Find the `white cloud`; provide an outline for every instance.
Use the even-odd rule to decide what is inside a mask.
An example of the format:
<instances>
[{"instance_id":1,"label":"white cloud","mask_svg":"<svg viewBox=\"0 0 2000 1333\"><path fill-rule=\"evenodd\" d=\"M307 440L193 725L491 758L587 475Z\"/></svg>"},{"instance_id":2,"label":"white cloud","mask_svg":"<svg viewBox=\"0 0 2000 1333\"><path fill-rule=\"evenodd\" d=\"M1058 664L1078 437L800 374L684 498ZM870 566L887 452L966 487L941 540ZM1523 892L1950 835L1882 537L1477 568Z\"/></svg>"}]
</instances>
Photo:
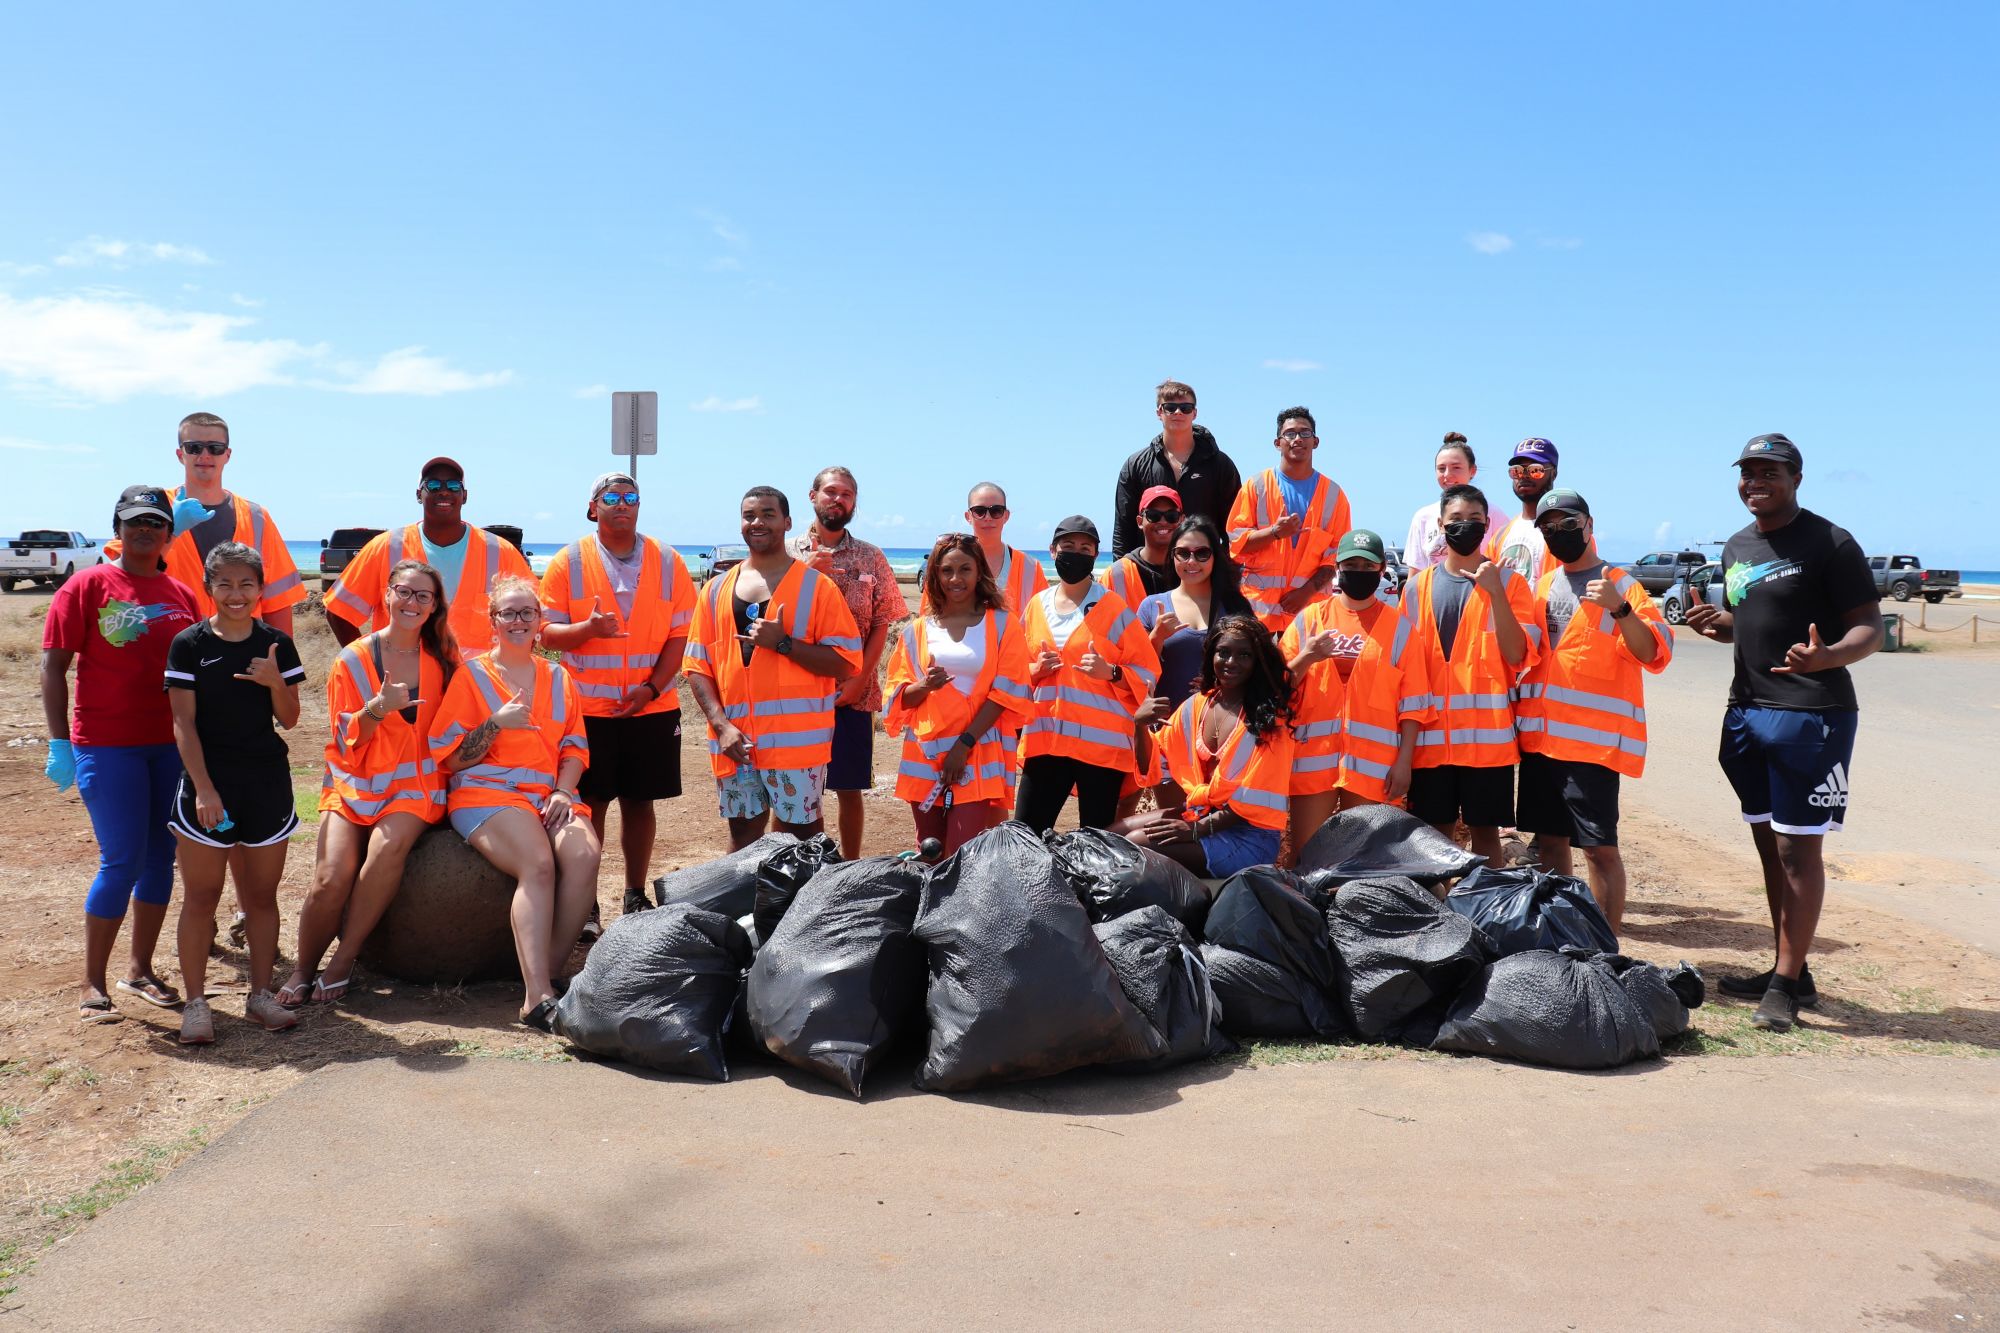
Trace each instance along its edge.
<instances>
[{"instance_id":1,"label":"white cloud","mask_svg":"<svg viewBox=\"0 0 2000 1333\"><path fill-rule=\"evenodd\" d=\"M21 300L0 293L0 377L19 389L108 402L148 393L211 399L259 386L296 385L347 392L430 395L489 387L509 381L510 371L475 374L457 371L415 346L391 352L372 366L336 362L326 345L246 335L253 316L167 309L116 290L99 289Z\"/></svg>"},{"instance_id":2,"label":"white cloud","mask_svg":"<svg viewBox=\"0 0 2000 1333\"><path fill-rule=\"evenodd\" d=\"M1487 255L1498 255L1513 248L1514 242L1511 237L1501 233L1489 231L1481 231L1468 234L1466 238L1468 244L1477 252Z\"/></svg>"},{"instance_id":3,"label":"white cloud","mask_svg":"<svg viewBox=\"0 0 2000 1333\"><path fill-rule=\"evenodd\" d=\"M1671 541L1672 521L1662 521L1655 529L1653 544L1657 547L1666 547Z\"/></svg>"},{"instance_id":4,"label":"white cloud","mask_svg":"<svg viewBox=\"0 0 2000 1333\"><path fill-rule=\"evenodd\" d=\"M747 234L733 223L727 216L711 210L704 210L698 215L708 223L712 234L733 249L740 250L748 249L750 244Z\"/></svg>"},{"instance_id":5,"label":"white cloud","mask_svg":"<svg viewBox=\"0 0 2000 1333\"><path fill-rule=\"evenodd\" d=\"M582 387L575 390L573 396L579 399L597 399L607 397L612 392L606 384L599 383Z\"/></svg>"},{"instance_id":6,"label":"white cloud","mask_svg":"<svg viewBox=\"0 0 2000 1333\"><path fill-rule=\"evenodd\" d=\"M725 255L710 259L705 266L708 271L717 272L730 272L741 271L743 267L742 259L733 255Z\"/></svg>"},{"instance_id":7,"label":"white cloud","mask_svg":"<svg viewBox=\"0 0 2000 1333\"><path fill-rule=\"evenodd\" d=\"M1311 372L1323 369L1321 363L1301 358L1272 358L1263 361L1263 368L1293 373Z\"/></svg>"},{"instance_id":8,"label":"white cloud","mask_svg":"<svg viewBox=\"0 0 2000 1333\"><path fill-rule=\"evenodd\" d=\"M0 449L34 452L70 454L88 454L98 452L93 446L70 443L53 443L13 436L0 436Z\"/></svg>"},{"instance_id":9,"label":"white cloud","mask_svg":"<svg viewBox=\"0 0 2000 1333\"><path fill-rule=\"evenodd\" d=\"M73 267L103 265L120 269L143 262L172 262L201 266L212 265L215 261L198 248L168 242L136 243L118 239L92 236L74 244L54 261L58 266Z\"/></svg>"},{"instance_id":10,"label":"white cloud","mask_svg":"<svg viewBox=\"0 0 2000 1333\"><path fill-rule=\"evenodd\" d=\"M229 300L238 307L253 309L261 307L264 303L261 299L251 298L239 293L231 293Z\"/></svg>"},{"instance_id":11,"label":"white cloud","mask_svg":"<svg viewBox=\"0 0 2000 1333\"><path fill-rule=\"evenodd\" d=\"M690 405L691 411L710 413L753 413L762 411L761 397L757 395L731 399L724 399L716 395L711 395Z\"/></svg>"},{"instance_id":12,"label":"white cloud","mask_svg":"<svg viewBox=\"0 0 2000 1333\"><path fill-rule=\"evenodd\" d=\"M532 521L543 522L548 521L554 518L553 512L545 511L539 511L531 515Z\"/></svg>"},{"instance_id":13,"label":"white cloud","mask_svg":"<svg viewBox=\"0 0 2000 1333\"><path fill-rule=\"evenodd\" d=\"M0 276L19 277L35 276L47 272L47 266L42 264L22 264L9 261L0 261Z\"/></svg>"}]
</instances>

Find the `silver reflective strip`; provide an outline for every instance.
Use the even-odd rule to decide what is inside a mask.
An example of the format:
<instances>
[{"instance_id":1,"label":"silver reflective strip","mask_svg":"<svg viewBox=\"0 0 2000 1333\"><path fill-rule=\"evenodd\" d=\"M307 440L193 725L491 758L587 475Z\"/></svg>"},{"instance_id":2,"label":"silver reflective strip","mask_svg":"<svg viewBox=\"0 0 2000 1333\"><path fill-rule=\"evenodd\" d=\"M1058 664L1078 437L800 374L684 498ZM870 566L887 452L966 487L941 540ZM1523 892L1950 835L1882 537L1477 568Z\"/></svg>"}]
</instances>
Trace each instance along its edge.
<instances>
[{"instance_id":1,"label":"silver reflective strip","mask_svg":"<svg viewBox=\"0 0 2000 1333\"><path fill-rule=\"evenodd\" d=\"M684 651L686 657L690 660L706 663L710 661L710 657L706 647L702 643L691 640L686 645Z\"/></svg>"},{"instance_id":2,"label":"silver reflective strip","mask_svg":"<svg viewBox=\"0 0 2000 1333\"><path fill-rule=\"evenodd\" d=\"M285 592L302 585L302 576L295 570L292 574L284 576L264 586L262 596L266 598L276 594Z\"/></svg>"},{"instance_id":3,"label":"silver reflective strip","mask_svg":"<svg viewBox=\"0 0 2000 1333\"><path fill-rule=\"evenodd\" d=\"M349 588L343 580L336 583L332 593L332 601L349 609L364 617L372 615L372 608Z\"/></svg>"},{"instance_id":4,"label":"silver reflective strip","mask_svg":"<svg viewBox=\"0 0 2000 1333\"><path fill-rule=\"evenodd\" d=\"M1478 728L1449 732L1435 730L1418 732L1417 744L1431 746L1442 745L1448 742L1459 745L1512 744L1516 732L1511 728Z\"/></svg>"},{"instance_id":5,"label":"silver reflective strip","mask_svg":"<svg viewBox=\"0 0 2000 1333\"><path fill-rule=\"evenodd\" d=\"M1644 709L1619 698L1557 685L1522 686L1522 697L1543 697L1552 702L1629 718L1642 723L1646 720Z\"/></svg>"},{"instance_id":6,"label":"silver reflective strip","mask_svg":"<svg viewBox=\"0 0 2000 1333\"><path fill-rule=\"evenodd\" d=\"M489 787L505 788L532 783L553 785L554 775L546 771L527 767L507 767L495 765L481 764L464 768L453 775L453 782Z\"/></svg>"},{"instance_id":7,"label":"silver reflective strip","mask_svg":"<svg viewBox=\"0 0 2000 1333\"><path fill-rule=\"evenodd\" d=\"M1077 739L1111 748L1129 751L1133 748L1133 735L1129 732L1113 732L1082 725L1074 722L1052 718L1038 718L1023 730L1023 735L1050 735Z\"/></svg>"},{"instance_id":8,"label":"silver reflective strip","mask_svg":"<svg viewBox=\"0 0 2000 1333\"><path fill-rule=\"evenodd\" d=\"M547 624L566 625L573 623L566 610L550 607L544 609L544 619Z\"/></svg>"},{"instance_id":9,"label":"silver reflective strip","mask_svg":"<svg viewBox=\"0 0 2000 1333\"><path fill-rule=\"evenodd\" d=\"M811 612L822 576L816 571L809 568L803 571L800 595L792 611L790 632L793 638L807 642L811 641L807 631L810 624Z\"/></svg>"},{"instance_id":10,"label":"silver reflective strip","mask_svg":"<svg viewBox=\"0 0 2000 1333\"><path fill-rule=\"evenodd\" d=\"M497 711L507 702L499 693L484 664L468 664L468 668L490 713Z\"/></svg>"},{"instance_id":11,"label":"silver reflective strip","mask_svg":"<svg viewBox=\"0 0 2000 1333\"><path fill-rule=\"evenodd\" d=\"M621 668L626 665L625 656L617 654L589 654L565 652L561 655L563 664L573 670L612 670Z\"/></svg>"},{"instance_id":12,"label":"silver reflective strip","mask_svg":"<svg viewBox=\"0 0 2000 1333\"><path fill-rule=\"evenodd\" d=\"M1347 725L1347 734L1358 739L1382 744L1393 745L1400 743L1398 732L1365 723L1350 721Z\"/></svg>"},{"instance_id":13,"label":"silver reflective strip","mask_svg":"<svg viewBox=\"0 0 2000 1333\"><path fill-rule=\"evenodd\" d=\"M584 557L581 542L571 544L564 549L569 583L569 593L573 602L580 602L584 594L585 583L582 565Z\"/></svg>"},{"instance_id":14,"label":"silver reflective strip","mask_svg":"<svg viewBox=\"0 0 2000 1333\"><path fill-rule=\"evenodd\" d=\"M1326 754L1300 757L1294 761L1293 769L1294 773L1318 772L1337 768L1341 757L1337 754Z\"/></svg>"},{"instance_id":15,"label":"silver reflective strip","mask_svg":"<svg viewBox=\"0 0 2000 1333\"><path fill-rule=\"evenodd\" d=\"M838 650L858 652L862 649L862 641L859 637L837 636L829 636L817 642L820 646L824 646ZM800 642L811 642L802 638Z\"/></svg>"},{"instance_id":16,"label":"silver reflective strip","mask_svg":"<svg viewBox=\"0 0 2000 1333\"><path fill-rule=\"evenodd\" d=\"M992 684L992 690L1018 700L1027 701L1032 700L1032 692L1029 687L1015 682L1003 676L996 676Z\"/></svg>"},{"instance_id":17,"label":"silver reflective strip","mask_svg":"<svg viewBox=\"0 0 2000 1333\"><path fill-rule=\"evenodd\" d=\"M1240 578L1240 585L1244 591L1271 589L1282 590L1286 588L1290 580L1284 576L1272 576L1253 573L1245 571Z\"/></svg>"},{"instance_id":18,"label":"silver reflective strip","mask_svg":"<svg viewBox=\"0 0 2000 1333\"><path fill-rule=\"evenodd\" d=\"M1043 685L1035 688L1035 700L1039 703L1060 702L1112 715L1129 724L1132 716L1113 699L1070 686Z\"/></svg>"},{"instance_id":19,"label":"silver reflective strip","mask_svg":"<svg viewBox=\"0 0 2000 1333\"><path fill-rule=\"evenodd\" d=\"M726 720L735 721L747 718L750 705L746 703L726 704L723 709Z\"/></svg>"},{"instance_id":20,"label":"silver reflective strip","mask_svg":"<svg viewBox=\"0 0 2000 1333\"><path fill-rule=\"evenodd\" d=\"M437 738L440 742L448 744L456 742L467 733L469 729L458 723L452 723L443 730Z\"/></svg>"},{"instance_id":21,"label":"silver reflective strip","mask_svg":"<svg viewBox=\"0 0 2000 1333\"><path fill-rule=\"evenodd\" d=\"M560 666L550 667L552 704L551 717L555 724L566 724L567 700L567 675Z\"/></svg>"},{"instance_id":22,"label":"silver reflective strip","mask_svg":"<svg viewBox=\"0 0 2000 1333\"><path fill-rule=\"evenodd\" d=\"M1379 779L1387 779L1393 766L1372 761L1352 754L1342 757L1342 767Z\"/></svg>"},{"instance_id":23,"label":"silver reflective strip","mask_svg":"<svg viewBox=\"0 0 2000 1333\"><path fill-rule=\"evenodd\" d=\"M1229 801L1277 811L1287 810L1288 802L1285 796L1246 786L1240 786L1229 796Z\"/></svg>"},{"instance_id":24,"label":"silver reflective strip","mask_svg":"<svg viewBox=\"0 0 2000 1333\"><path fill-rule=\"evenodd\" d=\"M597 698L618 700L623 698L626 691L623 687L616 685L607 685L578 681L575 686L580 696L588 698Z\"/></svg>"},{"instance_id":25,"label":"silver reflective strip","mask_svg":"<svg viewBox=\"0 0 2000 1333\"><path fill-rule=\"evenodd\" d=\"M833 728L808 731L767 733L757 737L757 748L761 753L773 750L795 748L830 743L833 738Z\"/></svg>"},{"instance_id":26,"label":"silver reflective strip","mask_svg":"<svg viewBox=\"0 0 2000 1333\"><path fill-rule=\"evenodd\" d=\"M1539 719L1543 724L1540 729L1550 736L1593 744L1643 758L1646 753L1646 744L1643 740L1622 736L1617 733L1584 727L1553 719Z\"/></svg>"},{"instance_id":27,"label":"silver reflective strip","mask_svg":"<svg viewBox=\"0 0 2000 1333\"><path fill-rule=\"evenodd\" d=\"M262 555L266 518L263 509L253 502L246 502L251 522L251 546Z\"/></svg>"},{"instance_id":28,"label":"silver reflective strip","mask_svg":"<svg viewBox=\"0 0 2000 1333\"><path fill-rule=\"evenodd\" d=\"M758 701L752 706L749 715L755 717L802 715L824 712L833 708L838 692L816 697Z\"/></svg>"},{"instance_id":29,"label":"silver reflective strip","mask_svg":"<svg viewBox=\"0 0 2000 1333\"><path fill-rule=\"evenodd\" d=\"M1136 616L1129 608L1120 612L1106 630L1106 638L1115 645L1136 622Z\"/></svg>"},{"instance_id":30,"label":"silver reflective strip","mask_svg":"<svg viewBox=\"0 0 2000 1333\"><path fill-rule=\"evenodd\" d=\"M1509 702L1508 694L1503 693L1491 693L1487 694L1474 694L1452 695L1447 699L1440 701L1441 706L1451 709L1494 709L1507 707Z\"/></svg>"},{"instance_id":31,"label":"silver reflective strip","mask_svg":"<svg viewBox=\"0 0 2000 1333\"><path fill-rule=\"evenodd\" d=\"M363 778L331 765L327 766L326 777L344 782L348 787L373 794L385 791L396 782L415 778L420 775L419 765L405 762L389 772L367 778ZM421 772L434 772L435 765L426 763Z\"/></svg>"},{"instance_id":32,"label":"silver reflective strip","mask_svg":"<svg viewBox=\"0 0 2000 1333\"><path fill-rule=\"evenodd\" d=\"M1410 622L1408 618L1399 616L1390 654L1390 665L1399 667L1410 636Z\"/></svg>"},{"instance_id":33,"label":"silver reflective strip","mask_svg":"<svg viewBox=\"0 0 2000 1333\"><path fill-rule=\"evenodd\" d=\"M1399 712L1414 712L1443 706L1443 697L1435 694L1426 694L1402 697L1399 701Z\"/></svg>"},{"instance_id":34,"label":"silver reflective strip","mask_svg":"<svg viewBox=\"0 0 2000 1333\"><path fill-rule=\"evenodd\" d=\"M1295 740L1303 742L1328 737L1336 737L1342 734L1343 726L1341 719L1335 718L1326 720L1313 722L1296 727L1293 732Z\"/></svg>"}]
</instances>

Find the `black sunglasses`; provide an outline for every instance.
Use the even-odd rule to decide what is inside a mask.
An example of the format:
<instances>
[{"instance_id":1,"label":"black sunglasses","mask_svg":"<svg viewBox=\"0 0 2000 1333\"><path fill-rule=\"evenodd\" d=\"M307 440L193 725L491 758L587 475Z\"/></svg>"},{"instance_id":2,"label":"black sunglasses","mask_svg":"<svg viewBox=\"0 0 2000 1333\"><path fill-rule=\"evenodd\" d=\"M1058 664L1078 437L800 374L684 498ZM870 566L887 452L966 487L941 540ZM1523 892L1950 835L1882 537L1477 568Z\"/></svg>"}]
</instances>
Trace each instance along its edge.
<instances>
[{"instance_id":1,"label":"black sunglasses","mask_svg":"<svg viewBox=\"0 0 2000 1333\"><path fill-rule=\"evenodd\" d=\"M205 453L218 458L230 450L230 445L225 442L201 441L179 442L178 447L184 454L193 456Z\"/></svg>"},{"instance_id":2,"label":"black sunglasses","mask_svg":"<svg viewBox=\"0 0 2000 1333\"><path fill-rule=\"evenodd\" d=\"M464 485L462 481L454 479L448 480L429 478L422 481L421 490L427 494L435 494L441 491L456 494L463 493Z\"/></svg>"},{"instance_id":3,"label":"black sunglasses","mask_svg":"<svg viewBox=\"0 0 2000 1333\"><path fill-rule=\"evenodd\" d=\"M1171 414L1190 414L1196 411L1196 404L1192 402L1167 402L1160 404L1161 410Z\"/></svg>"},{"instance_id":4,"label":"black sunglasses","mask_svg":"<svg viewBox=\"0 0 2000 1333\"><path fill-rule=\"evenodd\" d=\"M1213 548L1175 548L1172 553L1175 560L1193 563L1206 563L1213 559L1214 553Z\"/></svg>"},{"instance_id":5,"label":"black sunglasses","mask_svg":"<svg viewBox=\"0 0 2000 1333\"><path fill-rule=\"evenodd\" d=\"M1003 504L993 505L969 505L967 512L976 518L989 519L1004 517L1008 512L1007 506Z\"/></svg>"},{"instance_id":6,"label":"black sunglasses","mask_svg":"<svg viewBox=\"0 0 2000 1333\"><path fill-rule=\"evenodd\" d=\"M1142 512L1143 519L1150 523L1173 522L1178 521L1182 515L1182 511L1175 509L1149 509Z\"/></svg>"}]
</instances>

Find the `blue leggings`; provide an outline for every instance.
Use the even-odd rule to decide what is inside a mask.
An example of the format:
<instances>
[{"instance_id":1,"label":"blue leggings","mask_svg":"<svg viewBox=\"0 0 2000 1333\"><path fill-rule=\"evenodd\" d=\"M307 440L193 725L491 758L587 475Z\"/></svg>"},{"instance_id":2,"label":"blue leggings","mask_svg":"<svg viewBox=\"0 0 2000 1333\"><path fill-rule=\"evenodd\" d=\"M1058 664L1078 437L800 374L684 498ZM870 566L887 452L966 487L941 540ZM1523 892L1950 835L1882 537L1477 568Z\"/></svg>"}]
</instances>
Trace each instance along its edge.
<instances>
[{"instance_id":1,"label":"blue leggings","mask_svg":"<svg viewBox=\"0 0 2000 1333\"><path fill-rule=\"evenodd\" d=\"M122 921L130 900L165 906L171 898L176 841L167 827L182 767L176 745L74 747L76 784L91 819L100 850L100 866L86 899L86 915Z\"/></svg>"}]
</instances>

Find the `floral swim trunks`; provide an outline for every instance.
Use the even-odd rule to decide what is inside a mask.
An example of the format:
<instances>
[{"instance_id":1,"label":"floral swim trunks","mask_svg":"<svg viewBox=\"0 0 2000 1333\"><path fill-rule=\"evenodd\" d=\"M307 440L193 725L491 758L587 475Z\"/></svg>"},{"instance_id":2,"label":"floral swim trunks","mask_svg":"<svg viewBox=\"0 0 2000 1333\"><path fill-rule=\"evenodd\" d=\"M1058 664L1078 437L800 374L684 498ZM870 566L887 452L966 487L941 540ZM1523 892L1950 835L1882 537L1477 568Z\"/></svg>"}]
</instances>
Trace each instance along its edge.
<instances>
[{"instance_id":1,"label":"floral swim trunks","mask_svg":"<svg viewBox=\"0 0 2000 1333\"><path fill-rule=\"evenodd\" d=\"M779 822L791 825L808 825L820 819L827 772L825 764L802 768L756 769L740 765L730 777L717 779L721 815L729 819L754 818L770 810Z\"/></svg>"}]
</instances>

